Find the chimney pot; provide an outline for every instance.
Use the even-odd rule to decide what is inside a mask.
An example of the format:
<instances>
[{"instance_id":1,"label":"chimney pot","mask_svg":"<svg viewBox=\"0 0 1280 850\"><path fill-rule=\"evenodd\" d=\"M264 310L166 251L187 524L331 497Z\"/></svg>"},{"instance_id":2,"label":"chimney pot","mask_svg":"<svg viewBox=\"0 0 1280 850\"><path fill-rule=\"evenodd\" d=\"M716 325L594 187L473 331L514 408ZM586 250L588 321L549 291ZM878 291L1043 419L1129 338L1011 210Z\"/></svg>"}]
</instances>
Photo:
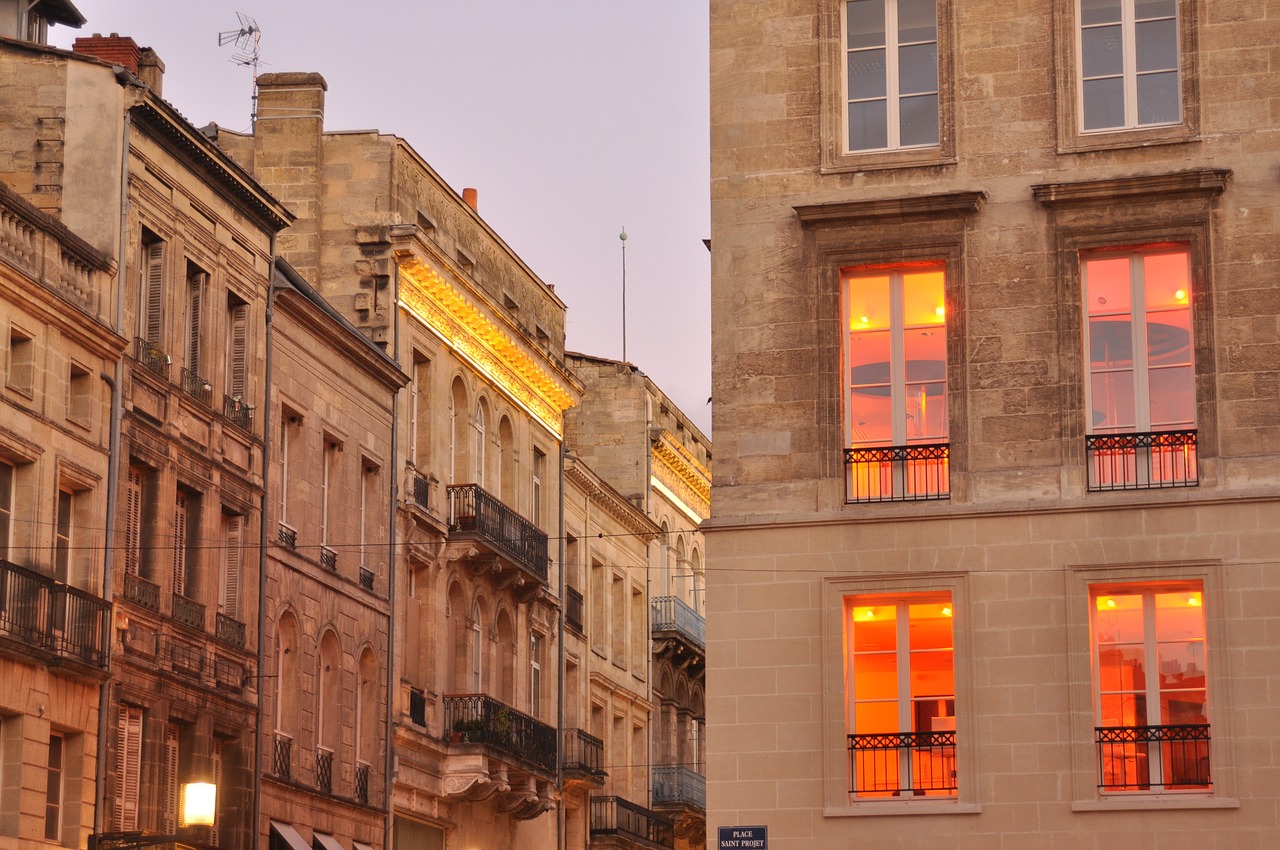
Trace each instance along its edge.
<instances>
[{"instance_id":1,"label":"chimney pot","mask_svg":"<svg viewBox=\"0 0 1280 850\"><path fill-rule=\"evenodd\" d=\"M474 211L478 212L478 193L476 188L463 188L463 199Z\"/></svg>"}]
</instances>

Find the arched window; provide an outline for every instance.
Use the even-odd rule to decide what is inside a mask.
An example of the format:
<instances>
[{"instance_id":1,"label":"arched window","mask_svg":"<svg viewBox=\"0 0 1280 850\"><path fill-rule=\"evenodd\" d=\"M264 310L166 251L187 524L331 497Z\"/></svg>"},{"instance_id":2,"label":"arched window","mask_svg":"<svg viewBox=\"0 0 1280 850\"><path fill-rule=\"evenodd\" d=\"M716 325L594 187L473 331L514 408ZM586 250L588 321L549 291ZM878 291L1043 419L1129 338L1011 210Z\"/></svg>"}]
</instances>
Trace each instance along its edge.
<instances>
[{"instance_id":1,"label":"arched window","mask_svg":"<svg viewBox=\"0 0 1280 850\"><path fill-rule=\"evenodd\" d=\"M515 685L514 681L516 648L514 637L514 630L509 612L504 609L498 612L496 620L496 631L498 646L498 657L495 664L494 672L497 678L493 696L509 705L515 705Z\"/></svg>"},{"instance_id":2,"label":"arched window","mask_svg":"<svg viewBox=\"0 0 1280 850\"><path fill-rule=\"evenodd\" d=\"M668 523L664 520L661 525L661 534L658 541L659 553L659 582L658 595L663 597L671 595L669 552L670 546L670 535Z\"/></svg>"},{"instance_id":3,"label":"arched window","mask_svg":"<svg viewBox=\"0 0 1280 850\"><path fill-rule=\"evenodd\" d=\"M320 642L317 703L317 746L331 752L336 750L341 734L340 702L338 696L341 692L341 650L335 633L331 630L326 630ZM292 683L282 682L282 688L289 688Z\"/></svg>"},{"instance_id":4,"label":"arched window","mask_svg":"<svg viewBox=\"0 0 1280 850\"><path fill-rule=\"evenodd\" d=\"M485 487L487 480L486 476L487 404L484 399L480 399L476 406L473 426L475 433L475 474L474 479L481 487Z\"/></svg>"},{"instance_id":5,"label":"arched window","mask_svg":"<svg viewBox=\"0 0 1280 850\"><path fill-rule=\"evenodd\" d=\"M468 656L470 660L470 666L468 688L470 693L483 693L483 680L484 668L483 659L484 649L480 606L478 602L472 605L469 627L469 639Z\"/></svg>"},{"instance_id":6,"label":"arched window","mask_svg":"<svg viewBox=\"0 0 1280 850\"><path fill-rule=\"evenodd\" d=\"M359 666L359 681L356 725L357 729L356 744L356 785L357 797L367 803L370 797L369 784L373 772L369 769L378 757L379 673L376 656L371 648L366 647L361 654Z\"/></svg>"},{"instance_id":7,"label":"arched window","mask_svg":"<svg viewBox=\"0 0 1280 850\"><path fill-rule=\"evenodd\" d=\"M276 732L291 737L299 725L297 696L298 698L298 687L285 687L285 683L299 682L299 672L298 632L297 623L292 613L286 612L279 617L277 628L277 661L278 685L276 689Z\"/></svg>"},{"instance_id":8,"label":"arched window","mask_svg":"<svg viewBox=\"0 0 1280 850\"><path fill-rule=\"evenodd\" d=\"M455 693L463 693L467 692L469 664L468 659L470 636L466 615L468 610L461 585L455 581L449 588L446 616L450 620L448 629L449 641L448 656L449 674L448 683Z\"/></svg>"},{"instance_id":9,"label":"arched window","mask_svg":"<svg viewBox=\"0 0 1280 850\"><path fill-rule=\"evenodd\" d=\"M687 556L686 547L683 536L677 538L676 547L676 564L675 583L673 591L674 595L687 602L692 601L692 571Z\"/></svg>"},{"instance_id":10,"label":"arched window","mask_svg":"<svg viewBox=\"0 0 1280 850\"><path fill-rule=\"evenodd\" d=\"M459 477L465 473L467 451L464 430L468 406L466 389L461 377L456 377L453 382L450 399L450 439L449 484L462 483Z\"/></svg>"},{"instance_id":11,"label":"arched window","mask_svg":"<svg viewBox=\"0 0 1280 850\"><path fill-rule=\"evenodd\" d=\"M511 421L508 417L504 416L499 421L499 452L498 477L497 488L500 499L509 506L515 505L517 476L516 469L514 432Z\"/></svg>"},{"instance_id":12,"label":"arched window","mask_svg":"<svg viewBox=\"0 0 1280 850\"><path fill-rule=\"evenodd\" d=\"M703 567L699 550L695 547L692 551L691 558L691 566L693 578L693 607L699 613L705 615L705 572Z\"/></svg>"}]
</instances>

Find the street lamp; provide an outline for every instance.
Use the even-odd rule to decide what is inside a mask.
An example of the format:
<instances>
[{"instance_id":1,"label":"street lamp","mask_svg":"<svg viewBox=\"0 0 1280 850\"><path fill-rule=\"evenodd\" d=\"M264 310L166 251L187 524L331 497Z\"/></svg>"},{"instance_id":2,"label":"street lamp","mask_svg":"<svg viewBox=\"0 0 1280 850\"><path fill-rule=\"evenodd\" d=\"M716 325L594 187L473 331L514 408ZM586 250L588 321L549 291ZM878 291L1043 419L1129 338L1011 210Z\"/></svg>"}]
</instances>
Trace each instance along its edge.
<instances>
[{"instance_id":1,"label":"street lamp","mask_svg":"<svg viewBox=\"0 0 1280 850\"><path fill-rule=\"evenodd\" d=\"M90 835L88 850L130 850L174 843L199 850L216 850L209 845L178 834L168 835L137 831L127 832L113 832ZM191 782L182 785L179 818L179 830L194 827L209 828L215 823L217 789L215 784L206 782Z\"/></svg>"}]
</instances>

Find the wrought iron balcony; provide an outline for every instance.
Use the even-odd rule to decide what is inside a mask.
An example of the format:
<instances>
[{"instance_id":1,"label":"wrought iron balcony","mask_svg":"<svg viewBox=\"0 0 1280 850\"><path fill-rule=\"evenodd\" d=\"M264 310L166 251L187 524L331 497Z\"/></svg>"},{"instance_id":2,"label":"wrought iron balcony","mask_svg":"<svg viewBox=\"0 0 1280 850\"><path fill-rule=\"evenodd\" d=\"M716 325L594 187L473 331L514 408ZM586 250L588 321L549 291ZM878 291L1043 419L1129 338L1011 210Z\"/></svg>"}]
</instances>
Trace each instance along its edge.
<instances>
[{"instance_id":1,"label":"wrought iron balcony","mask_svg":"<svg viewBox=\"0 0 1280 850\"><path fill-rule=\"evenodd\" d=\"M251 431L253 418L254 407L238 396L233 397L224 395L223 410L224 417L233 424L246 431Z\"/></svg>"},{"instance_id":2,"label":"wrought iron balcony","mask_svg":"<svg viewBox=\"0 0 1280 850\"><path fill-rule=\"evenodd\" d=\"M135 340L135 359L149 371L163 378L167 381L171 359L162 349L138 336Z\"/></svg>"},{"instance_id":3,"label":"wrought iron balcony","mask_svg":"<svg viewBox=\"0 0 1280 850\"><path fill-rule=\"evenodd\" d=\"M596 779L601 779L608 774L603 768L603 741L581 729L574 728L564 730L564 747L562 765L565 771L585 774Z\"/></svg>"},{"instance_id":4,"label":"wrought iron balcony","mask_svg":"<svg viewBox=\"0 0 1280 850\"><path fill-rule=\"evenodd\" d=\"M1161 432L1085 435L1089 492L1190 487L1198 486L1197 430L1178 430Z\"/></svg>"},{"instance_id":5,"label":"wrought iron balcony","mask_svg":"<svg viewBox=\"0 0 1280 850\"><path fill-rule=\"evenodd\" d=\"M655 598L651 603L652 613L651 631L656 634L661 633L675 633L699 650L705 650L706 636L705 618L686 603L677 597L668 596Z\"/></svg>"},{"instance_id":6,"label":"wrought iron balcony","mask_svg":"<svg viewBox=\"0 0 1280 850\"><path fill-rule=\"evenodd\" d=\"M124 598L129 601L145 608L159 612L159 586L133 573L126 573L124 577Z\"/></svg>"},{"instance_id":7,"label":"wrought iron balcony","mask_svg":"<svg viewBox=\"0 0 1280 850\"><path fill-rule=\"evenodd\" d=\"M278 526L277 543L290 549L296 549L297 541L297 530L281 522Z\"/></svg>"},{"instance_id":8,"label":"wrought iron balcony","mask_svg":"<svg viewBox=\"0 0 1280 850\"><path fill-rule=\"evenodd\" d=\"M847 473L846 503L934 500L949 500L949 443L897 446L848 448L844 450Z\"/></svg>"},{"instance_id":9,"label":"wrought iron balcony","mask_svg":"<svg viewBox=\"0 0 1280 850\"><path fill-rule=\"evenodd\" d=\"M203 630L205 621L205 605L191 600L180 594L174 593L172 597L172 617L177 622L196 629Z\"/></svg>"},{"instance_id":10,"label":"wrought iron balcony","mask_svg":"<svg viewBox=\"0 0 1280 850\"><path fill-rule=\"evenodd\" d=\"M195 372L184 367L180 372L181 387L184 393L208 407L212 407L212 384L206 379Z\"/></svg>"},{"instance_id":11,"label":"wrought iron balcony","mask_svg":"<svg viewBox=\"0 0 1280 850\"><path fill-rule=\"evenodd\" d=\"M706 810L706 796L705 777L686 766L662 766L653 768L651 793L653 805L684 805Z\"/></svg>"},{"instance_id":12,"label":"wrought iron balcony","mask_svg":"<svg viewBox=\"0 0 1280 850\"><path fill-rule=\"evenodd\" d=\"M950 796L955 794L957 786L956 761L956 733L952 731L848 735L852 767L852 793L860 797L900 796Z\"/></svg>"},{"instance_id":13,"label":"wrought iron balcony","mask_svg":"<svg viewBox=\"0 0 1280 850\"><path fill-rule=\"evenodd\" d=\"M1182 724L1161 726L1099 727L1095 729L1098 758L1098 788L1104 791L1138 791L1184 789L1207 789L1211 787L1210 764L1210 728L1208 724Z\"/></svg>"},{"instance_id":14,"label":"wrought iron balcony","mask_svg":"<svg viewBox=\"0 0 1280 850\"><path fill-rule=\"evenodd\" d=\"M333 787L333 752L318 746L316 756L316 773L317 787L321 792L332 793Z\"/></svg>"},{"instance_id":15,"label":"wrought iron balcony","mask_svg":"<svg viewBox=\"0 0 1280 850\"><path fill-rule=\"evenodd\" d=\"M618 796L593 796L590 801L590 832L592 836L603 835L620 836L658 850L674 847L674 825L672 820Z\"/></svg>"},{"instance_id":16,"label":"wrought iron balcony","mask_svg":"<svg viewBox=\"0 0 1280 850\"><path fill-rule=\"evenodd\" d=\"M429 510L430 504L430 483L427 478L414 472L411 476L410 485L410 497L413 503L418 507L424 510Z\"/></svg>"},{"instance_id":17,"label":"wrought iron balcony","mask_svg":"<svg viewBox=\"0 0 1280 850\"><path fill-rule=\"evenodd\" d=\"M292 737L282 732L275 732L272 756L272 772L277 778L290 779L292 774Z\"/></svg>"},{"instance_id":18,"label":"wrought iron balcony","mask_svg":"<svg viewBox=\"0 0 1280 850\"><path fill-rule=\"evenodd\" d=\"M362 565L359 570L359 583L362 588L369 591L373 591L375 584L375 573Z\"/></svg>"},{"instance_id":19,"label":"wrought iron balcony","mask_svg":"<svg viewBox=\"0 0 1280 850\"><path fill-rule=\"evenodd\" d=\"M246 640L246 625L221 613L216 613L216 635L218 639L235 646L244 648Z\"/></svg>"},{"instance_id":20,"label":"wrought iron balcony","mask_svg":"<svg viewBox=\"0 0 1280 850\"><path fill-rule=\"evenodd\" d=\"M95 667L104 667L110 611L109 604L88 592L56 582L51 577L0 559L0 632L29 646L63 657L73 658Z\"/></svg>"},{"instance_id":21,"label":"wrought iron balcony","mask_svg":"<svg viewBox=\"0 0 1280 850\"><path fill-rule=\"evenodd\" d=\"M584 633L584 598L581 592L572 587L566 587L565 612L565 624L580 634Z\"/></svg>"},{"instance_id":22,"label":"wrought iron balcony","mask_svg":"<svg viewBox=\"0 0 1280 850\"><path fill-rule=\"evenodd\" d=\"M425 694L422 690L412 687L409 691L409 712L411 722L420 727L426 728L426 701Z\"/></svg>"},{"instance_id":23,"label":"wrought iron balcony","mask_svg":"<svg viewBox=\"0 0 1280 850\"><path fill-rule=\"evenodd\" d=\"M548 536L535 525L476 484L448 486L449 507L448 520L450 537L459 536L479 543L519 567L545 585L548 577Z\"/></svg>"},{"instance_id":24,"label":"wrought iron balcony","mask_svg":"<svg viewBox=\"0 0 1280 850\"><path fill-rule=\"evenodd\" d=\"M356 767L355 776L355 795L357 800L367 805L369 802L369 791L370 765L363 763L358 763Z\"/></svg>"},{"instance_id":25,"label":"wrought iron balcony","mask_svg":"<svg viewBox=\"0 0 1280 850\"><path fill-rule=\"evenodd\" d=\"M320 548L320 562L322 567L332 572L336 572L338 555L337 550L322 545Z\"/></svg>"},{"instance_id":26,"label":"wrought iron balcony","mask_svg":"<svg viewBox=\"0 0 1280 850\"><path fill-rule=\"evenodd\" d=\"M446 736L454 743L476 743L489 745L519 759L526 760L547 771L555 771L557 739L557 730L483 693L444 696Z\"/></svg>"}]
</instances>

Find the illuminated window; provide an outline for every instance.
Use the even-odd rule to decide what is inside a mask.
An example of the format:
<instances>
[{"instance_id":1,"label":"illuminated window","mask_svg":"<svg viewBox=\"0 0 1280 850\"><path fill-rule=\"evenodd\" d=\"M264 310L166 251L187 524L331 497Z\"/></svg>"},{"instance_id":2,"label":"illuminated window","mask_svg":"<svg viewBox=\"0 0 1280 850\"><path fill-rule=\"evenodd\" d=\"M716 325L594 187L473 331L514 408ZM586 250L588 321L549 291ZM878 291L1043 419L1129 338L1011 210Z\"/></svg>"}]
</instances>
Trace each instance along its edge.
<instances>
[{"instance_id":1,"label":"illuminated window","mask_svg":"<svg viewBox=\"0 0 1280 850\"><path fill-rule=\"evenodd\" d=\"M1209 789L1210 778L1205 629L1202 582L1196 581L1153 585L1093 586L1092 593L1093 673L1099 789L1105 792Z\"/></svg>"},{"instance_id":2,"label":"illuminated window","mask_svg":"<svg viewBox=\"0 0 1280 850\"><path fill-rule=\"evenodd\" d=\"M1185 246L1165 246L1133 250L1088 253L1081 256L1086 322L1084 341L1089 372L1086 393L1090 489L1100 490L1193 485L1197 483L1195 393L1189 257Z\"/></svg>"},{"instance_id":3,"label":"illuminated window","mask_svg":"<svg viewBox=\"0 0 1280 850\"><path fill-rule=\"evenodd\" d=\"M953 604L949 591L898 596L857 596L844 598L844 637L849 668L846 673L846 718L850 756L850 792L855 798L950 797L957 793Z\"/></svg>"},{"instance_id":4,"label":"illuminated window","mask_svg":"<svg viewBox=\"0 0 1280 850\"><path fill-rule=\"evenodd\" d=\"M939 145L938 13L936 0L850 0L845 5L844 51L845 61L846 150L856 152Z\"/></svg>"},{"instance_id":5,"label":"illuminated window","mask_svg":"<svg viewBox=\"0 0 1280 850\"><path fill-rule=\"evenodd\" d=\"M945 277L942 264L920 264L907 267L846 269L843 284L848 332L845 361L849 478L849 502L945 498L949 494Z\"/></svg>"},{"instance_id":6,"label":"illuminated window","mask_svg":"<svg viewBox=\"0 0 1280 850\"><path fill-rule=\"evenodd\" d=\"M1127 129L1180 122L1181 118L1177 0L1079 0L1079 61L1081 122L1084 131Z\"/></svg>"}]
</instances>

